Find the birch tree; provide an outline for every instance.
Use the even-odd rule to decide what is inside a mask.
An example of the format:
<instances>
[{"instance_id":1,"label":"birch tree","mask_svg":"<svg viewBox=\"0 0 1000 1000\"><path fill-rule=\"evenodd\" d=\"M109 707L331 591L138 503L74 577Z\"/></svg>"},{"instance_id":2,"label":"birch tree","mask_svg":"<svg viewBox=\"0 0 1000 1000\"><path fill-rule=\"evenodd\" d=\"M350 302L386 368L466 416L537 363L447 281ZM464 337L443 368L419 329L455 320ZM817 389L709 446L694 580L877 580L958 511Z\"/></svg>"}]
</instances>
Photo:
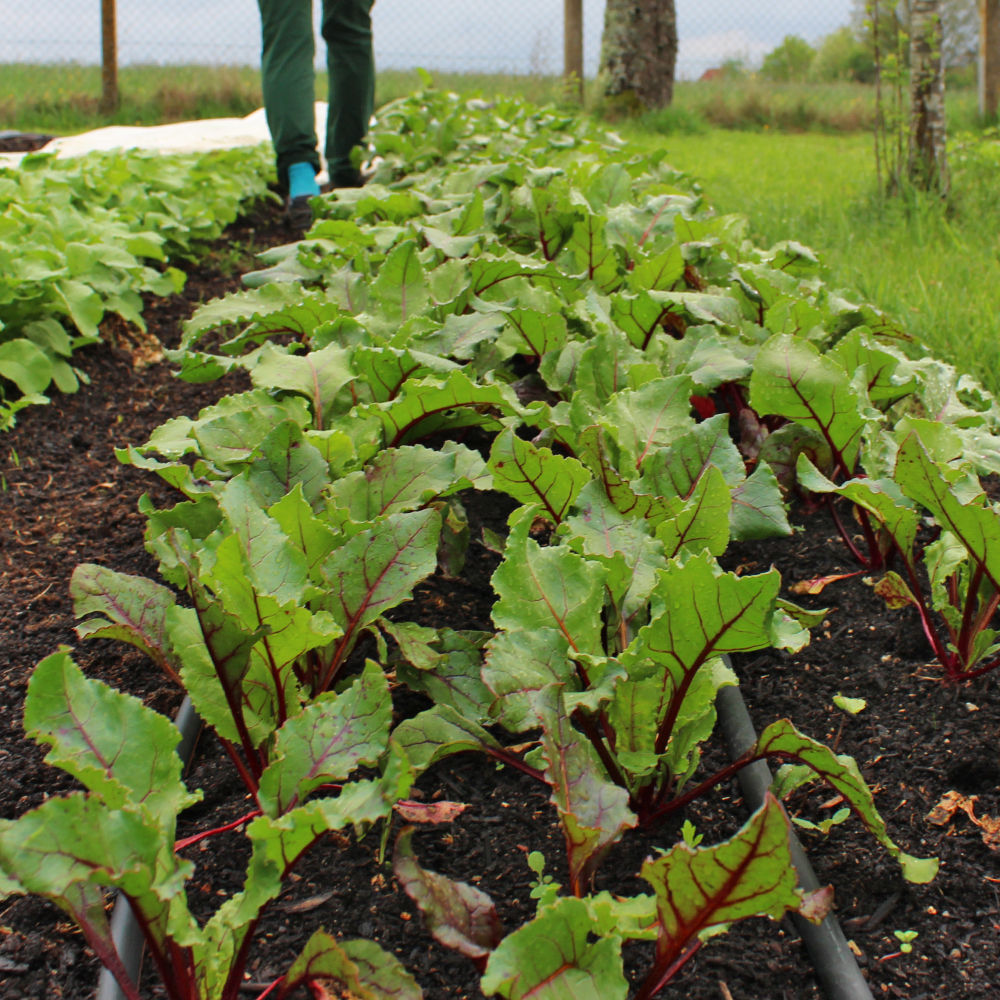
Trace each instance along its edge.
<instances>
[{"instance_id":1,"label":"birch tree","mask_svg":"<svg viewBox=\"0 0 1000 1000\"><path fill-rule=\"evenodd\" d=\"M672 99L678 45L675 0L607 0L601 60L606 96L650 110L668 106Z\"/></svg>"},{"instance_id":2,"label":"birch tree","mask_svg":"<svg viewBox=\"0 0 1000 1000\"><path fill-rule=\"evenodd\" d=\"M916 185L927 190L946 191L948 183L946 148L946 127L942 49L942 0L912 0L910 14L911 125L910 129L908 171L911 181Z\"/></svg>"}]
</instances>

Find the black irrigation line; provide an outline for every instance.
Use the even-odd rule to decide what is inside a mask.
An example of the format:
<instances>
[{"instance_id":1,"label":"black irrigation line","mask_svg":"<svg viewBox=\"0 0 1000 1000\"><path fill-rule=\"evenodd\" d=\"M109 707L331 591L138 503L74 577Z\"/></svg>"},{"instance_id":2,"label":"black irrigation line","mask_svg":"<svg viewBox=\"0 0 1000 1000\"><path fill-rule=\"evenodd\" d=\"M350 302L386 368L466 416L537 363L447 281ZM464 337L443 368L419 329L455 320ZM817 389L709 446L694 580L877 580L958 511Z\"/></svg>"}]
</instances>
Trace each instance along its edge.
<instances>
[{"instance_id":1,"label":"black irrigation line","mask_svg":"<svg viewBox=\"0 0 1000 1000\"><path fill-rule=\"evenodd\" d=\"M806 947L827 1000L875 1000L857 964L838 921L831 911L820 925L814 925L797 914L791 914L791 919ZM726 686L719 691L716 700L719 727L725 739L730 758L736 760L757 743L757 735L738 686ZM126 971L133 983L139 983L145 942L126 898L120 897L115 906L111 924L112 937ZM742 769L736 776L744 799L751 812L760 807L773 780L767 761L760 760ZM175 722L183 735L177 751L187 769L202 727L189 698L184 699ZM798 874L798 886L809 893L821 886L796 835L792 831L790 838L792 860ZM109 971L102 969L95 1000L127 1000Z\"/></svg>"},{"instance_id":2,"label":"black irrigation line","mask_svg":"<svg viewBox=\"0 0 1000 1000\"><path fill-rule=\"evenodd\" d=\"M798 914L789 914L792 922L806 947L827 1000L875 1000L849 947L841 927L832 910L820 925L814 925ZM731 760L736 760L757 743L757 735L739 687L727 686L720 689L716 698L718 725L725 739ZM751 812L760 807L773 780L767 761L760 760L742 769L736 776L744 799ZM820 883L794 831L790 835L790 846L793 863L798 875L798 886L808 893L820 889ZM731 666L728 656L724 656L727 665Z\"/></svg>"}]
</instances>

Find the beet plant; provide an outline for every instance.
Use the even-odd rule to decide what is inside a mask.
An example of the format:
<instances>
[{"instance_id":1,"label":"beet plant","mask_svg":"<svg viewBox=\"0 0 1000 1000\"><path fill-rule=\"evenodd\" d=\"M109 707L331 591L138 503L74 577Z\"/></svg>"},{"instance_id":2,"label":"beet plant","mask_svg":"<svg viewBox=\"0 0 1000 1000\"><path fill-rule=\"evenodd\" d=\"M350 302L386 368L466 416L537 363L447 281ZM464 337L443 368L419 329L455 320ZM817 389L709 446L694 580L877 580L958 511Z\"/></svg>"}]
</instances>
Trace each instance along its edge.
<instances>
[{"instance_id":1,"label":"beet plant","mask_svg":"<svg viewBox=\"0 0 1000 1000\"><path fill-rule=\"evenodd\" d=\"M32 684L30 731L47 740L71 695L133 713L159 735L119 757L138 774L171 767L170 802L154 818L144 786L79 741L50 759L83 780L89 794L53 801L0 829L0 864L15 889L42 893L66 906L114 969L96 884L119 886L138 912L170 997L235 997L258 916L296 860L323 831L383 820L414 778L461 752L481 752L547 786L565 837L569 883L564 889L539 874L535 920L506 935L486 894L421 868L410 830L396 840L394 870L436 937L477 963L485 994L553 1000L570 992L624 998L623 941L655 941L655 959L637 996L652 998L710 936L743 917L796 911L819 921L831 903L828 890L808 897L797 890L782 799L806 780L825 780L915 883L933 879L937 862L909 857L892 840L855 763L779 720L739 760L705 775L700 750L714 729L717 691L738 682L727 656L771 648L800 650L824 615L782 600L779 573L729 574L717 564L731 542L791 536L785 498L797 487L823 499L862 565L905 570L879 587L944 617L954 649L935 647L956 680L990 667L998 576L990 562L996 518L972 473L1000 469L1000 407L976 385L906 344L884 316L826 286L816 254L794 243L756 249L740 216L715 217L690 179L578 117L504 101L491 109L430 90L385 108L371 142L382 160L366 188L335 191L314 203L319 220L305 241L268 251L242 291L198 309L171 358L192 383L244 371L254 388L158 428L144 446L120 451L120 460L157 473L187 499L164 511L143 500L147 543L168 586L94 566L79 566L71 584L81 637L119 638L145 651L188 696L219 737L256 806L246 831L255 846L244 892L200 928L182 898L192 866L176 857L173 821L186 803L169 723L72 671L65 656L42 663ZM652 829L759 759L786 764L764 805L726 842L701 847L694 832L641 868L651 893L623 899L595 889L601 863L633 829ZM492 632L431 629L406 620L401 606L431 573L460 577L470 535L459 492L500 490L519 502L499 550ZM340 942L319 932L274 991L282 998L301 984L379 999L420 996L417 986L370 942ZM81 830L136 831L125 838L86 833L87 854L67 867L28 848L72 809ZM384 666L392 665L396 680L435 704L392 728ZM943 530L927 554L932 594L922 595L915 556L920 504ZM837 496L858 507L861 547L832 503ZM382 779L350 779L357 767L380 768Z\"/></svg>"},{"instance_id":2,"label":"beet plant","mask_svg":"<svg viewBox=\"0 0 1000 1000\"><path fill-rule=\"evenodd\" d=\"M50 899L77 923L89 944L130 1000L141 996L121 965L106 917L103 887L115 887L130 903L166 996L173 1000L237 1000L260 917L300 858L327 832L350 827L360 837L406 794L413 776L404 756L388 744L391 699L382 669L373 663L342 693L325 697L274 732L272 761L260 776L256 810L244 818L252 852L242 891L225 901L208 921L200 926L188 908L185 887L196 867L179 852L213 832L176 841L177 814L201 798L188 792L181 779L182 763L175 751L181 735L171 722L130 697L84 676L65 650L42 661L32 675L25 704L25 728L29 735L51 748L45 759L80 781L88 791L51 799L14 821L0 821L0 888L6 895L28 892ZM381 990L391 983L397 996L420 997L419 989L396 959L368 940L340 942L318 931L285 977L278 996L288 996L298 985L316 981L361 993L373 980ZM381 778L350 781L357 768L382 762Z\"/></svg>"}]
</instances>

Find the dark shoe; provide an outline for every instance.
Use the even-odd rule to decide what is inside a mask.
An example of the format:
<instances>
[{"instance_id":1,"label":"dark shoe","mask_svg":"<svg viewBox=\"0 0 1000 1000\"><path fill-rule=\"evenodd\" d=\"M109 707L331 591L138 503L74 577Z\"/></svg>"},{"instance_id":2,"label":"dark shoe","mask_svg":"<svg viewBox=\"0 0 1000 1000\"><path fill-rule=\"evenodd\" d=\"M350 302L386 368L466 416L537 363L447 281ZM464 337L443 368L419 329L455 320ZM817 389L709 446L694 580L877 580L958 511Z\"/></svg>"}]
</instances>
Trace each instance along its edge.
<instances>
[{"instance_id":1,"label":"dark shoe","mask_svg":"<svg viewBox=\"0 0 1000 1000\"><path fill-rule=\"evenodd\" d=\"M292 229L304 231L310 229L313 223L313 214L310 204L311 196L303 195L289 200L286 210L285 220L287 225Z\"/></svg>"},{"instance_id":2,"label":"dark shoe","mask_svg":"<svg viewBox=\"0 0 1000 1000\"><path fill-rule=\"evenodd\" d=\"M350 170L340 171L331 176L331 188L358 188L363 187L365 182L363 177L359 170L353 168Z\"/></svg>"}]
</instances>

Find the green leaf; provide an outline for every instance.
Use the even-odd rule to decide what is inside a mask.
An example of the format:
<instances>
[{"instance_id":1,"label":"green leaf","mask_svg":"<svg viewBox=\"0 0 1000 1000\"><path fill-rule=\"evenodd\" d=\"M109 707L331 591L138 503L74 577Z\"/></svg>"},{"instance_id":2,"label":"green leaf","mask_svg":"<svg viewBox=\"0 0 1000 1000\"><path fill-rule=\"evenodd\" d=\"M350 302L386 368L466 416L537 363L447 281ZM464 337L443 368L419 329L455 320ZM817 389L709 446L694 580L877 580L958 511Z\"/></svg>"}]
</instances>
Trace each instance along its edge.
<instances>
[{"instance_id":1,"label":"green leaf","mask_svg":"<svg viewBox=\"0 0 1000 1000\"><path fill-rule=\"evenodd\" d=\"M666 667L675 678L678 689L688 686L682 681L711 659L724 653L747 652L771 646L769 628L782 578L776 570L763 574L739 577L720 571L707 552L688 559L684 566L674 560L661 572L654 594L654 620L642 629L631 652L638 657L649 658Z\"/></svg>"},{"instance_id":2,"label":"green leaf","mask_svg":"<svg viewBox=\"0 0 1000 1000\"><path fill-rule=\"evenodd\" d=\"M787 537L792 535L793 530L787 519L787 512L778 481L771 467L765 462L759 462L752 474L732 491L732 506L730 513L731 538L735 541L749 541L775 537Z\"/></svg>"},{"instance_id":3,"label":"green leaf","mask_svg":"<svg viewBox=\"0 0 1000 1000\"><path fill-rule=\"evenodd\" d=\"M630 344L627 338L620 332L605 331L598 334L590 343L581 355L576 375L576 386L594 409L602 407L616 394L629 387L628 374L633 365L647 362L645 355Z\"/></svg>"},{"instance_id":4,"label":"green leaf","mask_svg":"<svg viewBox=\"0 0 1000 1000\"><path fill-rule=\"evenodd\" d=\"M568 657L569 645L563 633L555 629L548 628L532 631L512 631L499 633L490 641L482 671L482 679L497 700L490 713L509 731L520 733L542 725L534 704L534 694L553 684L565 684L571 691L577 687L575 665Z\"/></svg>"},{"instance_id":5,"label":"green leaf","mask_svg":"<svg viewBox=\"0 0 1000 1000\"><path fill-rule=\"evenodd\" d=\"M897 380L894 376L905 358L879 346L856 328L842 338L827 355L841 366L852 378L860 367L865 366L865 381L869 398L874 402L894 401L913 392L916 386L914 379Z\"/></svg>"},{"instance_id":6,"label":"green leaf","mask_svg":"<svg viewBox=\"0 0 1000 1000\"><path fill-rule=\"evenodd\" d=\"M698 553L707 548L712 555L721 556L728 546L730 538L730 524L729 517L733 502L731 493L721 472L714 466L710 466L696 484L689 498L666 500L665 509L652 508L646 516L650 524L656 526L655 536L662 544L665 557L670 560L683 552Z\"/></svg>"},{"instance_id":7,"label":"green leaf","mask_svg":"<svg viewBox=\"0 0 1000 1000\"><path fill-rule=\"evenodd\" d=\"M286 496L268 509L267 513L279 526L291 543L305 557L309 581L317 585L325 583L320 569L330 554L344 541L325 521L314 516L312 508L305 498L301 483L296 483Z\"/></svg>"},{"instance_id":8,"label":"green leaf","mask_svg":"<svg viewBox=\"0 0 1000 1000\"><path fill-rule=\"evenodd\" d=\"M432 510L391 515L371 529L361 532L331 554L321 569L328 583L327 594L315 603L330 613L343 630L343 635L330 654L327 684L331 680L358 639L361 631L389 610L409 598L414 586L434 572L437 564L437 547L441 525L440 513Z\"/></svg>"},{"instance_id":9,"label":"green leaf","mask_svg":"<svg viewBox=\"0 0 1000 1000\"><path fill-rule=\"evenodd\" d=\"M372 941L364 940L338 941L321 929L314 932L303 950L289 969L282 983L283 997L288 995L304 984L317 983L330 984L339 994L362 1000L422 1000L423 994L418 984L397 959Z\"/></svg>"},{"instance_id":10,"label":"green leaf","mask_svg":"<svg viewBox=\"0 0 1000 1000\"><path fill-rule=\"evenodd\" d=\"M694 425L689 400L694 391L690 378L684 375L654 380L636 390L623 389L610 398L600 423L617 443L622 455L620 470L627 478L636 475L648 458Z\"/></svg>"},{"instance_id":11,"label":"green leaf","mask_svg":"<svg viewBox=\"0 0 1000 1000\"><path fill-rule=\"evenodd\" d=\"M566 839L571 887L578 897L590 889L594 874L602 859L624 832L636 825L636 817L628 807L629 795L625 789L611 783L593 757L589 743L575 732L563 702L561 685L550 685L534 695L534 708L543 725L542 746L547 763L545 778L553 789L552 801L558 812Z\"/></svg>"},{"instance_id":12,"label":"green leaf","mask_svg":"<svg viewBox=\"0 0 1000 1000\"><path fill-rule=\"evenodd\" d=\"M420 262L416 241L408 240L394 247L380 268L379 274L370 287L370 293L384 318L399 324L423 312L429 303L429 294L423 268Z\"/></svg>"},{"instance_id":13,"label":"green leaf","mask_svg":"<svg viewBox=\"0 0 1000 1000\"><path fill-rule=\"evenodd\" d=\"M480 725L462 716L450 706L439 705L403 722L393 731L393 738L405 752L416 774L420 774L436 762L454 754L469 751L490 753L495 750L502 750L500 744Z\"/></svg>"},{"instance_id":14,"label":"green leaf","mask_svg":"<svg viewBox=\"0 0 1000 1000\"><path fill-rule=\"evenodd\" d=\"M390 402L359 407L358 413L375 416L381 421L387 447L395 447L425 438L445 429L453 430L465 427L480 426L487 430L501 430L500 417L511 415L514 411L499 386L475 384L461 371L454 371L447 379L440 381L429 379L408 381L401 396Z\"/></svg>"},{"instance_id":15,"label":"green leaf","mask_svg":"<svg viewBox=\"0 0 1000 1000\"><path fill-rule=\"evenodd\" d=\"M565 318L559 313L545 313L534 310L518 308L505 315L506 325L496 345L505 355L518 354L537 359L552 351L561 350L567 341L567 327Z\"/></svg>"},{"instance_id":16,"label":"green leaf","mask_svg":"<svg viewBox=\"0 0 1000 1000\"><path fill-rule=\"evenodd\" d=\"M743 460L729 436L729 415L720 414L704 421L682 435L675 437L671 443L650 455L643 467L643 475L634 485L636 492L666 497L688 497L695 485L711 464L717 467L730 487L735 488L747 478Z\"/></svg>"},{"instance_id":17,"label":"green leaf","mask_svg":"<svg viewBox=\"0 0 1000 1000\"><path fill-rule=\"evenodd\" d=\"M301 600L308 584L308 569L304 554L294 547L277 522L268 516L256 503L256 498L246 475L241 475L230 480L219 495L219 503L229 524L239 539L245 571L257 591L276 598L281 603Z\"/></svg>"},{"instance_id":18,"label":"green leaf","mask_svg":"<svg viewBox=\"0 0 1000 1000\"><path fill-rule=\"evenodd\" d=\"M504 560L492 577L493 589L500 595L491 615L498 628L512 630L556 629L562 633L575 653L600 653L601 615L607 571L604 567L583 558L564 546L542 548L528 535L534 514L541 508L536 506L520 508L513 516L517 518L508 537Z\"/></svg>"},{"instance_id":19,"label":"green leaf","mask_svg":"<svg viewBox=\"0 0 1000 1000\"><path fill-rule=\"evenodd\" d=\"M643 290L670 291L683 276L685 268L685 262L680 244L674 244L664 252L637 264L628 276L629 287L636 292Z\"/></svg>"},{"instance_id":20,"label":"green leaf","mask_svg":"<svg viewBox=\"0 0 1000 1000\"><path fill-rule=\"evenodd\" d=\"M751 379L751 406L761 415L776 414L821 433L831 448L841 474L850 477L853 473L866 421L859 409L861 400L851 383L851 378L837 362L821 354L812 342L784 334L778 334L768 340L758 353Z\"/></svg>"},{"instance_id":21,"label":"green leaf","mask_svg":"<svg viewBox=\"0 0 1000 1000\"><path fill-rule=\"evenodd\" d=\"M692 848L682 842L661 857L645 861L641 874L655 890L660 925L656 946L656 970L662 975L673 965L696 938L704 938L738 920L765 915L777 921L789 910L798 911L805 903L801 892L796 889L797 876L792 863L789 845L789 822L778 801L769 792L764 804L734 837L714 847Z\"/></svg>"},{"instance_id":22,"label":"green leaf","mask_svg":"<svg viewBox=\"0 0 1000 1000\"><path fill-rule=\"evenodd\" d=\"M296 486L300 486L304 497L311 506L316 506L324 488L330 481L328 464L321 452L305 438L301 429L295 421L287 420L279 423L251 454L247 477L247 483L262 509L270 507L292 492Z\"/></svg>"},{"instance_id":23,"label":"green leaf","mask_svg":"<svg viewBox=\"0 0 1000 1000\"><path fill-rule=\"evenodd\" d=\"M350 362L351 351L334 345L303 355L290 354L269 344L262 349L257 361L249 371L254 387L268 389L282 389L303 395L311 402L315 429L321 430L326 426L333 413L333 404L340 390L356 376Z\"/></svg>"},{"instance_id":24,"label":"green leaf","mask_svg":"<svg viewBox=\"0 0 1000 1000\"><path fill-rule=\"evenodd\" d=\"M393 514L414 510L474 485L471 476L478 476L486 469L479 455L460 445L449 451L436 451L418 445L384 449L363 471L351 474L334 483L330 493L336 506L348 511L352 520L358 523L369 522Z\"/></svg>"},{"instance_id":25,"label":"green leaf","mask_svg":"<svg viewBox=\"0 0 1000 1000\"><path fill-rule=\"evenodd\" d=\"M629 990L622 968L621 938L610 935L590 944L592 921L586 900L564 898L542 910L534 920L506 937L492 954L480 985L485 996L499 995L512 1000L624 1000Z\"/></svg>"},{"instance_id":26,"label":"green leaf","mask_svg":"<svg viewBox=\"0 0 1000 1000\"><path fill-rule=\"evenodd\" d=\"M562 522L581 489L592 477L580 462L575 459L556 455L548 448L538 448L517 436L512 429L507 428L493 442L489 464L495 490L499 489L525 504L542 504L547 517L557 525Z\"/></svg>"},{"instance_id":27,"label":"green leaf","mask_svg":"<svg viewBox=\"0 0 1000 1000\"><path fill-rule=\"evenodd\" d=\"M183 882L193 874L194 865L174 857L171 848L172 836L142 811L130 809L110 810L98 797L75 794L50 799L13 822L5 821L0 828L0 865L30 893L48 898L74 915L88 934L88 943L100 952L105 930L102 899L90 886L119 886L142 915L153 939L162 941L166 935L168 914L177 933L197 939L197 928L187 912L183 897ZM97 930L98 940L89 931Z\"/></svg>"},{"instance_id":28,"label":"green leaf","mask_svg":"<svg viewBox=\"0 0 1000 1000\"><path fill-rule=\"evenodd\" d=\"M800 454L797 464L797 472L800 483L807 489L822 493L833 492L845 497L874 516L875 520L888 534L907 559L912 551L919 525L919 513L911 500L904 496L896 482L890 479L852 479L838 487L820 473L805 454Z\"/></svg>"},{"instance_id":29,"label":"green leaf","mask_svg":"<svg viewBox=\"0 0 1000 1000\"><path fill-rule=\"evenodd\" d=\"M432 936L441 944L474 960L486 958L500 943L504 936L503 927L490 897L480 890L461 882L455 882L437 873L421 867L412 849L413 826L403 829L397 838L393 862L394 874L406 893L417 905Z\"/></svg>"},{"instance_id":30,"label":"green leaf","mask_svg":"<svg viewBox=\"0 0 1000 1000\"><path fill-rule=\"evenodd\" d=\"M140 649L171 676L176 678L180 665L179 660L171 645L166 624L166 614L175 604L175 597L168 589L145 578L123 574L95 564L80 564L74 569L70 584L70 595L73 601L74 614L79 618L96 613L105 617L84 620L75 629L80 638L115 638L129 643Z\"/></svg>"},{"instance_id":31,"label":"green leaf","mask_svg":"<svg viewBox=\"0 0 1000 1000\"><path fill-rule=\"evenodd\" d=\"M600 484L592 481L581 491L576 502L577 514L567 519L568 537L572 547L606 566L609 572L607 584L613 602L618 605L625 619L629 621L644 607L656 581L655 570L666 566L662 543L651 537L647 522L621 514L613 505Z\"/></svg>"},{"instance_id":32,"label":"green leaf","mask_svg":"<svg viewBox=\"0 0 1000 1000\"><path fill-rule=\"evenodd\" d=\"M905 880L919 884L932 881L938 870L938 859L918 859L903 852L888 835L885 822L875 807L873 797L852 758L835 756L829 748L803 735L787 720L779 720L766 728L758 740L756 754L782 757L808 766L842 795L866 827L900 864Z\"/></svg>"},{"instance_id":33,"label":"green leaf","mask_svg":"<svg viewBox=\"0 0 1000 1000\"><path fill-rule=\"evenodd\" d=\"M554 264L510 253L503 257L496 257L490 254L484 254L470 263L469 267L472 293L481 297L495 289L504 282L517 277L526 277L545 285L573 287L578 282L567 275Z\"/></svg>"},{"instance_id":34,"label":"green leaf","mask_svg":"<svg viewBox=\"0 0 1000 1000\"><path fill-rule=\"evenodd\" d=\"M353 364L358 374L360 382L369 387L377 403L390 401L396 397L408 380L442 377L459 368L456 363L437 356L410 349L400 350L390 347L361 347L354 352Z\"/></svg>"},{"instance_id":35,"label":"green leaf","mask_svg":"<svg viewBox=\"0 0 1000 1000\"><path fill-rule=\"evenodd\" d=\"M37 346L28 339L16 339L0 343L0 375L12 381L24 395L39 395L47 389L53 377L53 365L51 359Z\"/></svg>"},{"instance_id":36,"label":"green leaf","mask_svg":"<svg viewBox=\"0 0 1000 1000\"><path fill-rule=\"evenodd\" d=\"M957 572L968 559L968 552L951 532L944 531L936 541L926 546L924 553L924 559L932 592L932 604L935 610L943 610L951 605L951 598L947 586L948 579Z\"/></svg>"},{"instance_id":37,"label":"green leaf","mask_svg":"<svg viewBox=\"0 0 1000 1000\"><path fill-rule=\"evenodd\" d=\"M436 704L450 706L462 716L480 724L487 724L490 707L494 698L481 677L482 663L481 647L490 633L458 632L446 628L441 630L433 646L422 647L433 657L423 665L415 663L415 659L400 645L409 662L397 664L397 678L413 690L427 694ZM390 629L399 642L403 622Z\"/></svg>"},{"instance_id":38,"label":"green leaf","mask_svg":"<svg viewBox=\"0 0 1000 1000\"><path fill-rule=\"evenodd\" d=\"M834 705L851 715L856 716L867 707L867 700L858 698L852 698L838 694L832 698Z\"/></svg>"},{"instance_id":39,"label":"green leaf","mask_svg":"<svg viewBox=\"0 0 1000 1000\"><path fill-rule=\"evenodd\" d=\"M343 781L359 766L373 767L386 749L393 708L387 682L380 666L369 659L360 678L341 695L328 694L285 723L275 734L275 743L270 765L261 776L258 800L265 813L273 817L281 815L303 802L312 791L324 784Z\"/></svg>"},{"instance_id":40,"label":"green leaf","mask_svg":"<svg viewBox=\"0 0 1000 1000\"><path fill-rule=\"evenodd\" d=\"M184 331L180 344L181 350L189 350L204 334L221 327L260 321L265 317L300 305L303 298L303 289L281 284L272 284L261 288L227 295L200 306L189 320L184 322Z\"/></svg>"},{"instance_id":41,"label":"green leaf","mask_svg":"<svg viewBox=\"0 0 1000 1000\"><path fill-rule=\"evenodd\" d=\"M984 506L974 499L967 503L962 503L949 484L939 466L931 460L916 433L911 433L900 446L896 469L896 481L906 495L928 509L942 527L962 545L996 590L1000 591L1000 516L991 506Z\"/></svg>"},{"instance_id":42,"label":"green leaf","mask_svg":"<svg viewBox=\"0 0 1000 1000\"><path fill-rule=\"evenodd\" d=\"M622 279L619 273L618 258L614 251L605 240L604 232L607 220L603 217L589 212L583 220L577 223L567 244L567 250L572 253L578 269L583 272L586 278L592 281L605 293L612 291L620 285Z\"/></svg>"},{"instance_id":43,"label":"green leaf","mask_svg":"<svg viewBox=\"0 0 1000 1000\"><path fill-rule=\"evenodd\" d=\"M65 649L40 661L29 680L24 717L25 734L51 747L45 761L76 777L91 791L99 795L109 809L119 809L126 805L142 806L169 834L173 829L177 813L202 798L188 793L181 780L182 763L175 750L182 736L175 726L165 717L145 707L140 700L117 691L99 681L86 678Z\"/></svg>"}]
</instances>

